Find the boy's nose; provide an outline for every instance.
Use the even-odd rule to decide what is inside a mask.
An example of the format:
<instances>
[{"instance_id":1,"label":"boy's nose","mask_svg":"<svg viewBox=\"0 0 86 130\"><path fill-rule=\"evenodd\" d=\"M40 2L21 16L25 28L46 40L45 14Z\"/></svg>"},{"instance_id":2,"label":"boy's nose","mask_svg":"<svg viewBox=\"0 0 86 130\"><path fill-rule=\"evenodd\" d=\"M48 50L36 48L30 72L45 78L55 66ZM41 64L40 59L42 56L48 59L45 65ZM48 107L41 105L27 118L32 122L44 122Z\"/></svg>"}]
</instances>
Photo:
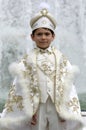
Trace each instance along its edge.
<instances>
[{"instance_id":1,"label":"boy's nose","mask_svg":"<svg viewBox=\"0 0 86 130\"><path fill-rule=\"evenodd\" d=\"M42 37L42 39L45 39L46 37L47 36L43 34Z\"/></svg>"}]
</instances>

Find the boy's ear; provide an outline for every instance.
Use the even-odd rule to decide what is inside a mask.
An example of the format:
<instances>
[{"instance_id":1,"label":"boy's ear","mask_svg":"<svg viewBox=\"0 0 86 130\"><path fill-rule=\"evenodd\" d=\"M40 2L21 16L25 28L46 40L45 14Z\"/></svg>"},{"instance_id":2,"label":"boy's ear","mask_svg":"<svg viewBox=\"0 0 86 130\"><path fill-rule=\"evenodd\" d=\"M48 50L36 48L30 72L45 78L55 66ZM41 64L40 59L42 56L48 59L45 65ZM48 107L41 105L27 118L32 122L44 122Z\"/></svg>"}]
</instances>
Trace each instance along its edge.
<instances>
[{"instance_id":1,"label":"boy's ear","mask_svg":"<svg viewBox=\"0 0 86 130\"><path fill-rule=\"evenodd\" d=\"M53 40L55 38L55 34L53 34Z\"/></svg>"},{"instance_id":2,"label":"boy's ear","mask_svg":"<svg viewBox=\"0 0 86 130\"><path fill-rule=\"evenodd\" d=\"M31 35L31 39L34 40L34 37L32 33Z\"/></svg>"},{"instance_id":3,"label":"boy's ear","mask_svg":"<svg viewBox=\"0 0 86 130\"><path fill-rule=\"evenodd\" d=\"M55 34L53 34L52 37L52 42L55 38Z\"/></svg>"}]
</instances>

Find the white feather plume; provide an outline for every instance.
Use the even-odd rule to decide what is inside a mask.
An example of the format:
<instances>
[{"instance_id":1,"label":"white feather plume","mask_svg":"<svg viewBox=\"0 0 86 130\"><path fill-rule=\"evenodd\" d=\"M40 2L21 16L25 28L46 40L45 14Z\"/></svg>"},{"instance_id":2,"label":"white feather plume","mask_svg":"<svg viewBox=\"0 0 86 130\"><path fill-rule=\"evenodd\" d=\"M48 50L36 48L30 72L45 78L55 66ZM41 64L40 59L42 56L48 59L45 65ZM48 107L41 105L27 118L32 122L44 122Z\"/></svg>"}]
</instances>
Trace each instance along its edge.
<instances>
[{"instance_id":1,"label":"white feather plume","mask_svg":"<svg viewBox=\"0 0 86 130\"><path fill-rule=\"evenodd\" d=\"M39 6L38 11L45 8L49 11L50 11L50 5L48 3L42 2Z\"/></svg>"}]
</instances>

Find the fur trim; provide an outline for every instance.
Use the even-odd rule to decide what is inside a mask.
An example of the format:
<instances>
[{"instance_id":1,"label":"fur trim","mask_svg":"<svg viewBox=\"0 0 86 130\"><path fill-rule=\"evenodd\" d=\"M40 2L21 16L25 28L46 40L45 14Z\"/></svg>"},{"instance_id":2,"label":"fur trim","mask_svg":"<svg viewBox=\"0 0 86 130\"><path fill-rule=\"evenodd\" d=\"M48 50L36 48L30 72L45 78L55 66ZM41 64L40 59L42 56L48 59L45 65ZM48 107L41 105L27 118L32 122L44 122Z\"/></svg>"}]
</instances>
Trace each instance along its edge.
<instances>
[{"instance_id":1,"label":"fur trim","mask_svg":"<svg viewBox=\"0 0 86 130\"><path fill-rule=\"evenodd\" d=\"M9 67L10 68L8 68L10 73L11 73L12 76L21 75L21 72L25 69L24 66L22 62L20 63L13 62Z\"/></svg>"},{"instance_id":2,"label":"fur trim","mask_svg":"<svg viewBox=\"0 0 86 130\"><path fill-rule=\"evenodd\" d=\"M22 117L18 117L14 118L10 117L6 117L4 118L0 118L0 130L14 130L14 128L17 130L18 130L18 128L25 125L26 123L27 125L27 121L26 118Z\"/></svg>"},{"instance_id":3,"label":"fur trim","mask_svg":"<svg viewBox=\"0 0 86 130\"><path fill-rule=\"evenodd\" d=\"M24 116L16 117L17 118L13 117L4 117L6 118L2 117L0 119L0 130L14 130L12 129L16 128L16 130L20 127L26 125L24 124L28 124L28 126L30 122L33 114L33 109L31 105L29 94L29 90L27 86L29 84L28 80L23 77L22 71L24 70L24 66L23 63L18 63L20 64L14 63L9 67L9 69L13 76L14 75L18 77L18 83L20 88L22 92L23 100L24 111L25 115Z\"/></svg>"},{"instance_id":4,"label":"fur trim","mask_svg":"<svg viewBox=\"0 0 86 130\"><path fill-rule=\"evenodd\" d=\"M9 71L13 74L11 75L16 75L18 78L18 82L21 88L20 88L22 92L23 100L24 110L26 115L28 119L28 122L30 120L33 114L33 109L31 105L30 96L29 98L30 93L28 88L29 86L29 80L23 77L23 73L21 72L25 71L25 68L23 62L18 63L20 64L16 63L11 64L10 68L9 66Z\"/></svg>"}]
</instances>

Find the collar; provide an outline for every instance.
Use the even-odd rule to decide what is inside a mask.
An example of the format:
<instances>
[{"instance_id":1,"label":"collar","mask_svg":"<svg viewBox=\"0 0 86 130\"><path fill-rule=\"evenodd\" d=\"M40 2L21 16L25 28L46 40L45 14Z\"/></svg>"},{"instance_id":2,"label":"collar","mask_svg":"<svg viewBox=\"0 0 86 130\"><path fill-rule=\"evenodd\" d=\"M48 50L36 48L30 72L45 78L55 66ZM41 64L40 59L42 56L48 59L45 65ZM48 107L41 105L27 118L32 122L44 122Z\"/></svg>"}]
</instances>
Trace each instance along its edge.
<instances>
[{"instance_id":1,"label":"collar","mask_svg":"<svg viewBox=\"0 0 86 130\"><path fill-rule=\"evenodd\" d=\"M37 51L38 52L42 53L40 54L45 53L52 54L53 52L52 46L50 46L46 49L42 49L38 47L35 47L35 48Z\"/></svg>"}]
</instances>

